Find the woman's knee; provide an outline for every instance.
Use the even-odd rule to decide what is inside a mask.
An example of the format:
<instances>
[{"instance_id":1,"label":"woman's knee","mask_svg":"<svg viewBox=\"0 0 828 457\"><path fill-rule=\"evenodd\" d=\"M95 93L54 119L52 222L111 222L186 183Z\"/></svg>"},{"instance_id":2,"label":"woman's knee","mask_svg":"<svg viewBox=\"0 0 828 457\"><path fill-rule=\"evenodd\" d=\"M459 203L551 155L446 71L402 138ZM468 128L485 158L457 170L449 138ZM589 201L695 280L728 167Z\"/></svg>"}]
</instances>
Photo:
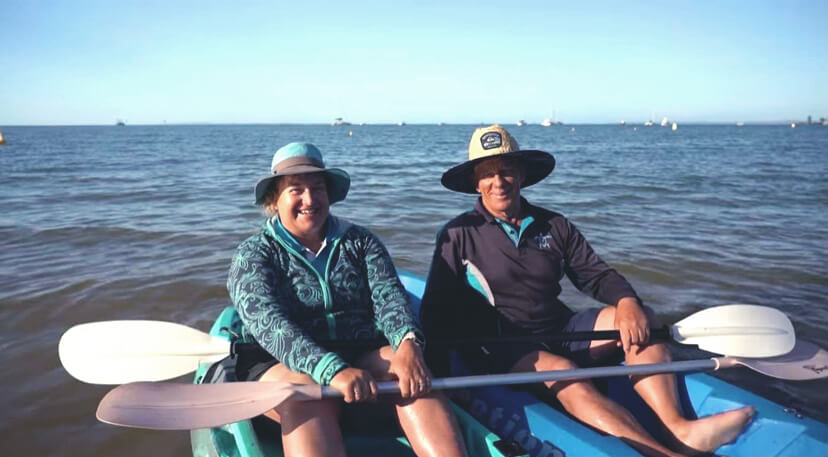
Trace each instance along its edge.
<instances>
[{"instance_id":1,"label":"woman's knee","mask_svg":"<svg viewBox=\"0 0 828 457\"><path fill-rule=\"evenodd\" d=\"M283 364L279 363L271 367L261 375L258 381L263 382L287 382L295 384L316 384L312 377L306 374L290 370Z\"/></svg>"},{"instance_id":2,"label":"woman's knee","mask_svg":"<svg viewBox=\"0 0 828 457\"><path fill-rule=\"evenodd\" d=\"M383 347L369 352L359 357L354 365L358 368L366 370L374 377L379 380L388 378L389 374L390 362L394 355L394 352L390 346L383 346Z\"/></svg>"}]
</instances>

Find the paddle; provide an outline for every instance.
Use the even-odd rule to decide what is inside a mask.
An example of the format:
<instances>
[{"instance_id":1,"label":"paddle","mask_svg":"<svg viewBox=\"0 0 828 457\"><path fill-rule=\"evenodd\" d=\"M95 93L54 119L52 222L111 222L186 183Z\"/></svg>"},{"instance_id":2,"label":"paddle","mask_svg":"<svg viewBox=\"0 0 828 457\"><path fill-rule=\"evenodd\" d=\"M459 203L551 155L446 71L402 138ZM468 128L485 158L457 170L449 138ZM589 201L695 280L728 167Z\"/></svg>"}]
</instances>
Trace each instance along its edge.
<instances>
[{"instance_id":1,"label":"paddle","mask_svg":"<svg viewBox=\"0 0 828 457\"><path fill-rule=\"evenodd\" d=\"M124 320L88 323L75 326L66 331L59 342L59 357L65 369L76 379L93 384L119 384L138 381L157 381L175 378L195 370L200 362L211 363L226 357L232 351L229 341L180 324L158 321ZM651 329L651 337L658 339L671 339L682 344L694 344L709 352L742 357L772 357L790 352L796 342L792 324L784 313L769 307L739 304L713 307L695 313L669 327ZM429 345L495 344L517 342L563 340L619 340L618 330L609 331L579 332L566 334L506 336L437 341L429 341ZM319 343L335 347L374 345L388 341L371 340L356 342L334 341Z\"/></svg>"},{"instance_id":2,"label":"paddle","mask_svg":"<svg viewBox=\"0 0 828 457\"><path fill-rule=\"evenodd\" d=\"M240 382L221 384L188 384L139 382L116 387L103 398L97 411L98 420L120 426L168 430L183 430L214 427L255 417L289 400L316 400L326 397L340 397L340 393L332 388L315 385L298 385L286 383ZM432 389L449 389L469 387L531 383L556 380L569 380L623 375L638 375L658 373L715 370L741 365L772 377L790 380L808 380L828 377L828 352L807 341L798 341L791 353L773 358L755 359L728 357L642 365L601 367L570 370L471 376L435 379L432 383ZM398 393L398 385L395 381L378 382L379 393Z\"/></svg>"},{"instance_id":3,"label":"paddle","mask_svg":"<svg viewBox=\"0 0 828 457\"><path fill-rule=\"evenodd\" d=\"M71 327L62 335L58 347L60 361L69 374L82 381L94 384L119 384L135 381L157 381L175 378L195 370L201 362L215 362L229 355L230 345L229 341L180 324L158 321L136 320L124 320L87 323Z\"/></svg>"}]
</instances>

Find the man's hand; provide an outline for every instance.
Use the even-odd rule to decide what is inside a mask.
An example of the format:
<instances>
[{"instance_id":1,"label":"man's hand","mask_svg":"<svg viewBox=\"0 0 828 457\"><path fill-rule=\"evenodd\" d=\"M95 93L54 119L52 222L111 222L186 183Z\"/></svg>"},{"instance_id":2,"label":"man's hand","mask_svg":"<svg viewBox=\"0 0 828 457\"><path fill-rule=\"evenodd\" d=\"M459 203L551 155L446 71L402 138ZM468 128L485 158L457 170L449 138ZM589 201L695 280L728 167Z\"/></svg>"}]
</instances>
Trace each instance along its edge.
<instances>
[{"instance_id":1,"label":"man's hand","mask_svg":"<svg viewBox=\"0 0 828 457\"><path fill-rule=\"evenodd\" d=\"M401 398L415 398L423 395L429 392L431 387L431 374L425 364L421 348L413 340L404 340L397 348L391 361L389 369L390 373L397 377L399 383Z\"/></svg>"},{"instance_id":2,"label":"man's hand","mask_svg":"<svg viewBox=\"0 0 828 457\"><path fill-rule=\"evenodd\" d=\"M377 385L375 381L368 371L352 367L348 367L338 372L330 381L330 386L343 394L345 402L349 403L372 400L376 398L377 394Z\"/></svg>"},{"instance_id":3,"label":"man's hand","mask_svg":"<svg viewBox=\"0 0 828 457\"><path fill-rule=\"evenodd\" d=\"M619 330L621 339L619 345L623 347L624 352L628 353L633 346L640 346L648 343L650 335L649 323L644 310L635 297L625 297L620 300L616 306L614 323L614 327Z\"/></svg>"}]
</instances>

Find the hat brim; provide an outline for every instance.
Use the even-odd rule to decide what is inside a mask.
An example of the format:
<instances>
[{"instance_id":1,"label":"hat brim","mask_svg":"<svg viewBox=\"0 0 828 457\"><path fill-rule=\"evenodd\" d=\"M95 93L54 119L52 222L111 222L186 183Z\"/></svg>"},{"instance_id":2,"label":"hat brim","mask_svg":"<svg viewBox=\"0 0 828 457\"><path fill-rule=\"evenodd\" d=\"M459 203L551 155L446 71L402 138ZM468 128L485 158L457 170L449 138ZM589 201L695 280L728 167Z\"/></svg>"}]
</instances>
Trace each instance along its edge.
<instances>
[{"instance_id":1,"label":"hat brim","mask_svg":"<svg viewBox=\"0 0 828 457\"><path fill-rule=\"evenodd\" d=\"M482 161L493 158L514 159L519 160L525 164L526 175L521 188L533 185L547 177L555 168L555 160L551 153L538 150L520 150L517 151L477 158L453 167L443 174L441 180L442 185L452 191L470 194L477 194L476 185L473 181L474 167Z\"/></svg>"},{"instance_id":2,"label":"hat brim","mask_svg":"<svg viewBox=\"0 0 828 457\"><path fill-rule=\"evenodd\" d=\"M329 203L330 205L345 199L350 187L350 175L345 171L338 168L329 168L325 169L312 166L295 166L284 172L267 176L259 179L254 189L256 205L261 205L270 187L277 178L284 176L312 173L325 173L326 177Z\"/></svg>"}]
</instances>

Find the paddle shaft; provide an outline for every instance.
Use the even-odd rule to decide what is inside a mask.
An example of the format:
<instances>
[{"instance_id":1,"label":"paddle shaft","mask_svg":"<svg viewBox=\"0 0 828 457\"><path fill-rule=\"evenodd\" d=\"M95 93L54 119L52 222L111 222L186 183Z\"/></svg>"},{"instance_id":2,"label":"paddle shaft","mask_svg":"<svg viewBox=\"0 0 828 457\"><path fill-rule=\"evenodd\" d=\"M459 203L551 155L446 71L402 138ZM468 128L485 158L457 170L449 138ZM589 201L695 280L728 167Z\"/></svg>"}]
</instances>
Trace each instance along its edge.
<instances>
[{"instance_id":1,"label":"paddle shaft","mask_svg":"<svg viewBox=\"0 0 828 457\"><path fill-rule=\"evenodd\" d=\"M464 338L454 339L442 339L428 340L426 344L430 346L449 347L466 346L492 344L528 343L543 343L561 341L620 340L620 332L616 330L603 330L599 331L582 331L566 333L545 334L509 335ZM343 340L334 340L320 341L319 344L326 347L345 348L379 347L388 344L388 340L382 339L349 341ZM671 336L670 327L650 328L650 338L657 340L669 340ZM234 343L232 350L236 352L253 351L265 351L256 343Z\"/></svg>"},{"instance_id":2,"label":"paddle shaft","mask_svg":"<svg viewBox=\"0 0 828 457\"><path fill-rule=\"evenodd\" d=\"M714 371L722 368L731 367L736 365L728 356L715 358L650 364L610 366L534 372L461 376L448 378L438 378L433 380L431 386L435 390L441 390L498 385L511 385L536 383L552 381L564 381L619 376L646 375L650 374L680 372ZM378 394L388 394L399 393L399 384L395 381L377 382ZM325 397L342 397L340 392L328 386L324 386L321 393Z\"/></svg>"},{"instance_id":3,"label":"paddle shaft","mask_svg":"<svg viewBox=\"0 0 828 457\"><path fill-rule=\"evenodd\" d=\"M212 363L231 355L243 357L270 358L268 354L256 344L243 343L233 344L228 339L174 323L136 320L132 321L109 321L76 325L65 332L58 346L61 363L73 377L94 384L116 384L138 381L156 381L170 379L192 371L201 363ZM796 343L791 321L780 311L763 306L734 304L703 309L668 327L650 329L651 341L663 340L695 346L712 353L751 358L772 357L790 352ZM489 346L521 343L552 344L556 341L617 341L621 335L615 330L566 333L545 333L521 334L520 330L509 328L506 335L460 338L431 338L427 346L443 351L453 347ZM378 335L376 339L354 341L332 340L316 340L317 347L333 352L351 348L360 351L368 351L389 345L388 339Z\"/></svg>"}]
</instances>

